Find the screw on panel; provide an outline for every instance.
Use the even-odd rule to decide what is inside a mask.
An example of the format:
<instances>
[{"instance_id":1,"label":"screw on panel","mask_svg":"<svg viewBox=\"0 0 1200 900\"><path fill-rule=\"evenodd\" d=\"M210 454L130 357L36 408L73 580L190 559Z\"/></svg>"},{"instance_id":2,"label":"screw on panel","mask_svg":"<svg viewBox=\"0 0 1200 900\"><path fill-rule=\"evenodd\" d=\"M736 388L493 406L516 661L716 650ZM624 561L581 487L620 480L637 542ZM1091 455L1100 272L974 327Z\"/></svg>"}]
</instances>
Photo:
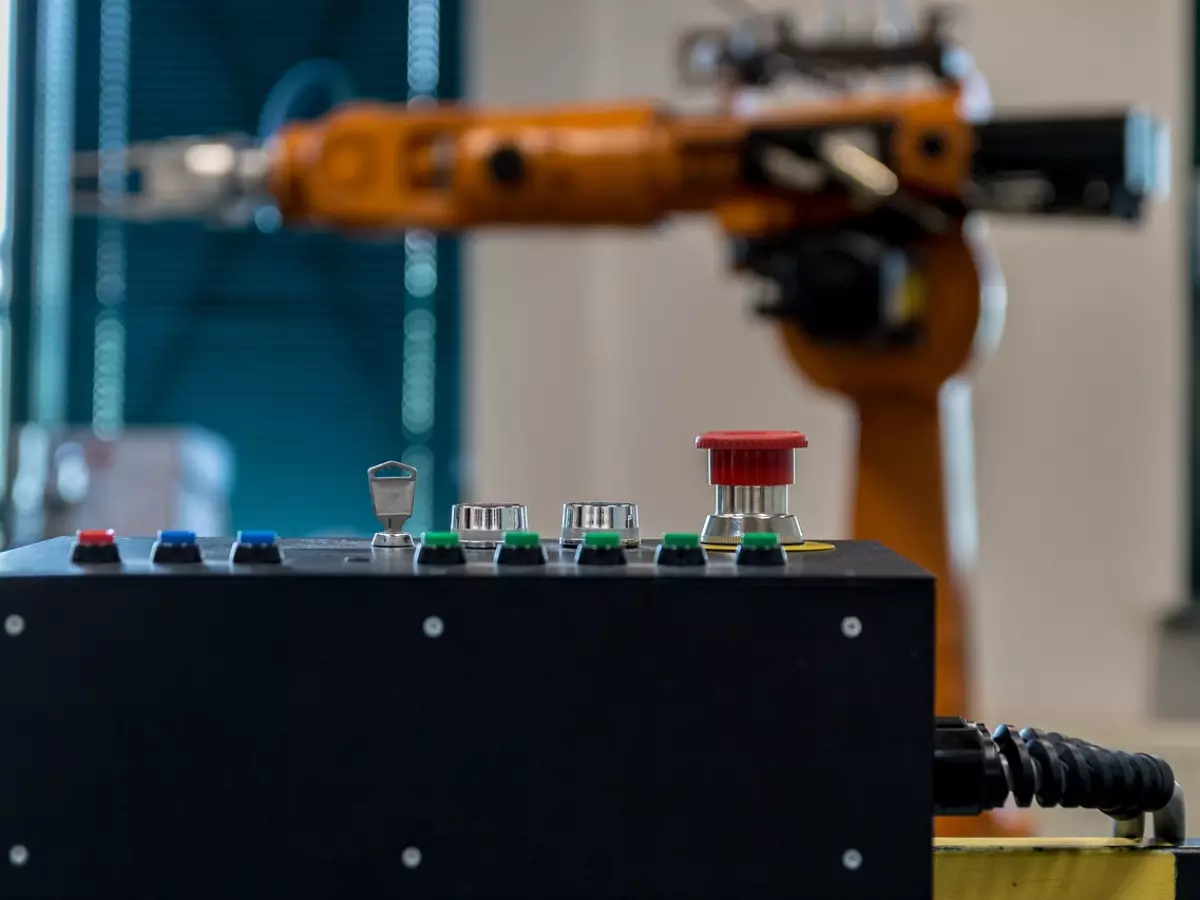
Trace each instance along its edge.
<instances>
[{"instance_id":1,"label":"screw on panel","mask_svg":"<svg viewBox=\"0 0 1200 900\"><path fill-rule=\"evenodd\" d=\"M4 626L6 632L9 636L16 637L23 633L25 626L25 621L21 615L13 614L6 617Z\"/></svg>"},{"instance_id":2,"label":"screw on panel","mask_svg":"<svg viewBox=\"0 0 1200 900\"><path fill-rule=\"evenodd\" d=\"M841 631L846 638L853 639L859 636L862 632L862 622L857 616L846 616L841 623Z\"/></svg>"},{"instance_id":3,"label":"screw on panel","mask_svg":"<svg viewBox=\"0 0 1200 900\"><path fill-rule=\"evenodd\" d=\"M413 846L405 848L402 852L402 862L405 867L411 869L417 868L422 863L422 854L419 848Z\"/></svg>"},{"instance_id":4,"label":"screw on panel","mask_svg":"<svg viewBox=\"0 0 1200 900\"><path fill-rule=\"evenodd\" d=\"M423 624L423 630L426 636L433 638L437 638L441 636L444 631L444 623L438 616L431 616L426 618Z\"/></svg>"},{"instance_id":5,"label":"screw on panel","mask_svg":"<svg viewBox=\"0 0 1200 900\"><path fill-rule=\"evenodd\" d=\"M23 845L18 844L11 847L9 851L9 860L11 865L15 867L22 867L27 863L29 855L27 848Z\"/></svg>"},{"instance_id":6,"label":"screw on panel","mask_svg":"<svg viewBox=\"0 0 1200 900\"><path fill-rule=\"evenodd\" d=\"M855 871L859 869L864 861L862 855L857 849L851 848L845 851L842 856L842 863L845 868L850 871Z\"/></svg>"}]
</instances>

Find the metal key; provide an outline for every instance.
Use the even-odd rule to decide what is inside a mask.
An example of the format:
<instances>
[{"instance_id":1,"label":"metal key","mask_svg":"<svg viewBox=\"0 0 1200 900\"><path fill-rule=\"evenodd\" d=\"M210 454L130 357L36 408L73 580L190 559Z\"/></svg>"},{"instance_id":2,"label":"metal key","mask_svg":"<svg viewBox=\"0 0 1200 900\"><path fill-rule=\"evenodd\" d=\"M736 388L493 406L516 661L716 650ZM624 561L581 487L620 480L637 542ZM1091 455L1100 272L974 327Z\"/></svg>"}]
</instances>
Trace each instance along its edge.
<instances>
[{"instance_id":1,"label":"metal key","mask_svg":"<svg viewBox=\"0 0 1200 900\"><path fill-rule=\"evenodd\" d=\"M388 461L369 468L367 472L374 513L383 525L385 530L375 534L371 545L376 548L401 549L414 547L413 537L402 530L413 511L417 478L417 469L409 465L395 461Z\"/></svg>"}]
</instances>

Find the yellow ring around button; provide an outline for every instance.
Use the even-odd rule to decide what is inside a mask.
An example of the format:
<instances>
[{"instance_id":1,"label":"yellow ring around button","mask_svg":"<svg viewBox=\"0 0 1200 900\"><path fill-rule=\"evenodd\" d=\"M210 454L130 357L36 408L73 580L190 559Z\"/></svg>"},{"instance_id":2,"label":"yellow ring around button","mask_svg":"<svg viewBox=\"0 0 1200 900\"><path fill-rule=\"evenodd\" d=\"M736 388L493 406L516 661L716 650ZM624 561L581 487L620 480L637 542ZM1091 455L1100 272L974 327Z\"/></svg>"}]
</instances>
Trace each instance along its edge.
<instances>
[{"instance_id":1,"label":"yellow ring around button","mask_svg":"<svg viewBox=\"0 0 1200 900\"><path fill-rule=\"evenodd\" d=\"M788 552L799 552L826 551L835 549L835 545L828 543L813 541L806 541L802 544L782 545L783 549ZM715 544L701 543L704 549L710 551L734 553L738 548L739 544Z\"/></svg>"}]
</instances>

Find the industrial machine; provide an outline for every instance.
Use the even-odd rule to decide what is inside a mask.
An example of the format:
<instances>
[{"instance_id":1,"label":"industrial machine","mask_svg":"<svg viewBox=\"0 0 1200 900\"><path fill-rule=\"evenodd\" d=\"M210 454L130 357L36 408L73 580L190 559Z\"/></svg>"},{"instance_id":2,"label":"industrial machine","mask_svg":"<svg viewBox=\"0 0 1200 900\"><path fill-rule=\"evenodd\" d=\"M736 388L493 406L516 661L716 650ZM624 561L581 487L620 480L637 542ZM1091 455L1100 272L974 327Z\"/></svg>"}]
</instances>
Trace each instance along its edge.
<instances>
[{"instance_id":1,"label":"industrial machine","mask_svg":"<svg viewBox=\"0 0 1200 900\"><path fill-rule=\"evenodd\" d=\"M282 540L270 531L241 531L233 541L166 529L148 539L93 529L0 553L0 713L7 737L1 743L0 898L408 897L514 898L983 897L963 866L971 847L944 848L930 867L933 813L969 819L1006 803L1094 808L1112 816L1123 839L1110 846L1152 866L1145 885L1172 888L1185 861L1183 796L1166 761L1051 733L930 716L934 691L934 580L930 573L874 542L816 543L791 531L787 514L737 513L723 501L765 486L784 504L801 435L785 431L702 434L718 505L709 520L660 537L642 536L635 502L567 501L556 540L530 533L522 503L465 502L450 510L448 531L411 536L404 529L419 489L419 471L391 460L368 470L366 487L382 530L372 539ZM1049 851L1003 885L1009 898L1043 897L1057 857ZM1141 843L1145 814L1154 815L1154 843Z\"/></svg>"},{"instance_id":2,"label":"industrial machine","mask_svg":"<svg viewBox=\"0 0 1200 900\"><path fill-rule=\"evenodd\" d=\"M944 491L942 387L961 373L988 340L986 306L997 301L995 268L974 238L974 211L1134 221L1159 182L1160 128L1148 118L1128 110L1055 116L990 116L977 104L979 78L935 11L915 38L883 43L870 39L807 40L776 17L752 17L734 27L688 33L679 46L683 76L720 87L722 101L711 115L676 115L649 103L502 111L347 102L318 120L287 125L264 145L242 137L170 139L80 161L82 177L128 168L140 175L140 186L122 200L99 201L80 187L78 210L146 222L195 217L223 226L247 224L265 204L276 208L285 227L337 229L351 235L525 226L645 228L675 215L710 215L728 237L733 269L757 279L765 289L760 311L777 323L787 354L813 382L853 400L861 420L854 535L881 541L936 574L939 593L936 709L954 715L968 707L969 690L959 573L950 540ZM737 92L797 76L819 80L829 97L790 109L738 114L731 99ZM899 72L926 79L923 87L870 95L853 88L861 73ZM778 516L775 493L738 494L742 511ZM995 830L987 818L944 825L944 829Z\"/></svg>"}]
</instances>

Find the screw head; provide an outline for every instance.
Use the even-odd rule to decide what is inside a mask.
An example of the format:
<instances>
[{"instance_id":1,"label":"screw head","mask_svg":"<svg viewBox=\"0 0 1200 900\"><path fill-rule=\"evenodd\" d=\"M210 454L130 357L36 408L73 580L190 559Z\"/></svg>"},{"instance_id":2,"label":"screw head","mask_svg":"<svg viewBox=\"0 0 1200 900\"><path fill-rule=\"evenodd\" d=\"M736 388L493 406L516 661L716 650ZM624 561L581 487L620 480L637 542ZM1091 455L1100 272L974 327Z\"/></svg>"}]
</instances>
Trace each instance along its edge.
<instances>
[{"instance_id":1,"label":"screw head","mask_svg":"<svg viewBox=\"0 0 1200 900\"><path fill-rule=\"evenodd\" d=\"M423 630L426 636L430 638L438 638L444 633L444 622L440 617L434 616L430 616L425 619L423 625Z\"/></svg>"},{"instance_id":2,"label":"screw head","mask_svg":"<svg viewBox=\"0 0 1200 900\"><path fill-rule=\"evenodd\" d=\"M22 867L27 863L29 855L27 848L23 845L18 844L12 846L9 851L8 857L11 865L15 867Z\"/></svg>"},{"instance_id":3,"label":"screw head","mask_svg":"<svg viewBox=\"0 0 1200 900\"><path fill-rule=\"evenodd\" d=\"M841 631L844 636L849 639L857 638L862 632L863 626L861 620L855 616L846 616L841 623Z\"/></svg>"},{"instance_id":4,"label":"screw head","mask_svg":"<svg viewBox=\"0 0 1200 900\"><path fill-rule=\"evenodd\" d=\"M859 869L864 861L862 855L858 850L853 848L849 848L842 854L842 863L845 868L850 871L855 871Z\"/></svg>"},{"instance_id":5,"label":"screw head","mask_svg":"<svg viewBox=\"0 0 1200 900\"><path fill-rule=\"evenodd\" d=\"M4 624L5 631L9 636L16 637L23 633L25 626L25 619L20 615L16 614L12 614L6 617Z\"/></svg>"},{"instance_id":6,"label":"screw head","mask_svg":"<svg viewBox=\"0 0 1200 900\"><path fill-rule=\"evenodd\" d=\"M401 859L402 863L406 868L413 869L417 868L422 862L422 854L419 848L412 846L408 846L402 852Z\"/></svg>"}]
</instances>

